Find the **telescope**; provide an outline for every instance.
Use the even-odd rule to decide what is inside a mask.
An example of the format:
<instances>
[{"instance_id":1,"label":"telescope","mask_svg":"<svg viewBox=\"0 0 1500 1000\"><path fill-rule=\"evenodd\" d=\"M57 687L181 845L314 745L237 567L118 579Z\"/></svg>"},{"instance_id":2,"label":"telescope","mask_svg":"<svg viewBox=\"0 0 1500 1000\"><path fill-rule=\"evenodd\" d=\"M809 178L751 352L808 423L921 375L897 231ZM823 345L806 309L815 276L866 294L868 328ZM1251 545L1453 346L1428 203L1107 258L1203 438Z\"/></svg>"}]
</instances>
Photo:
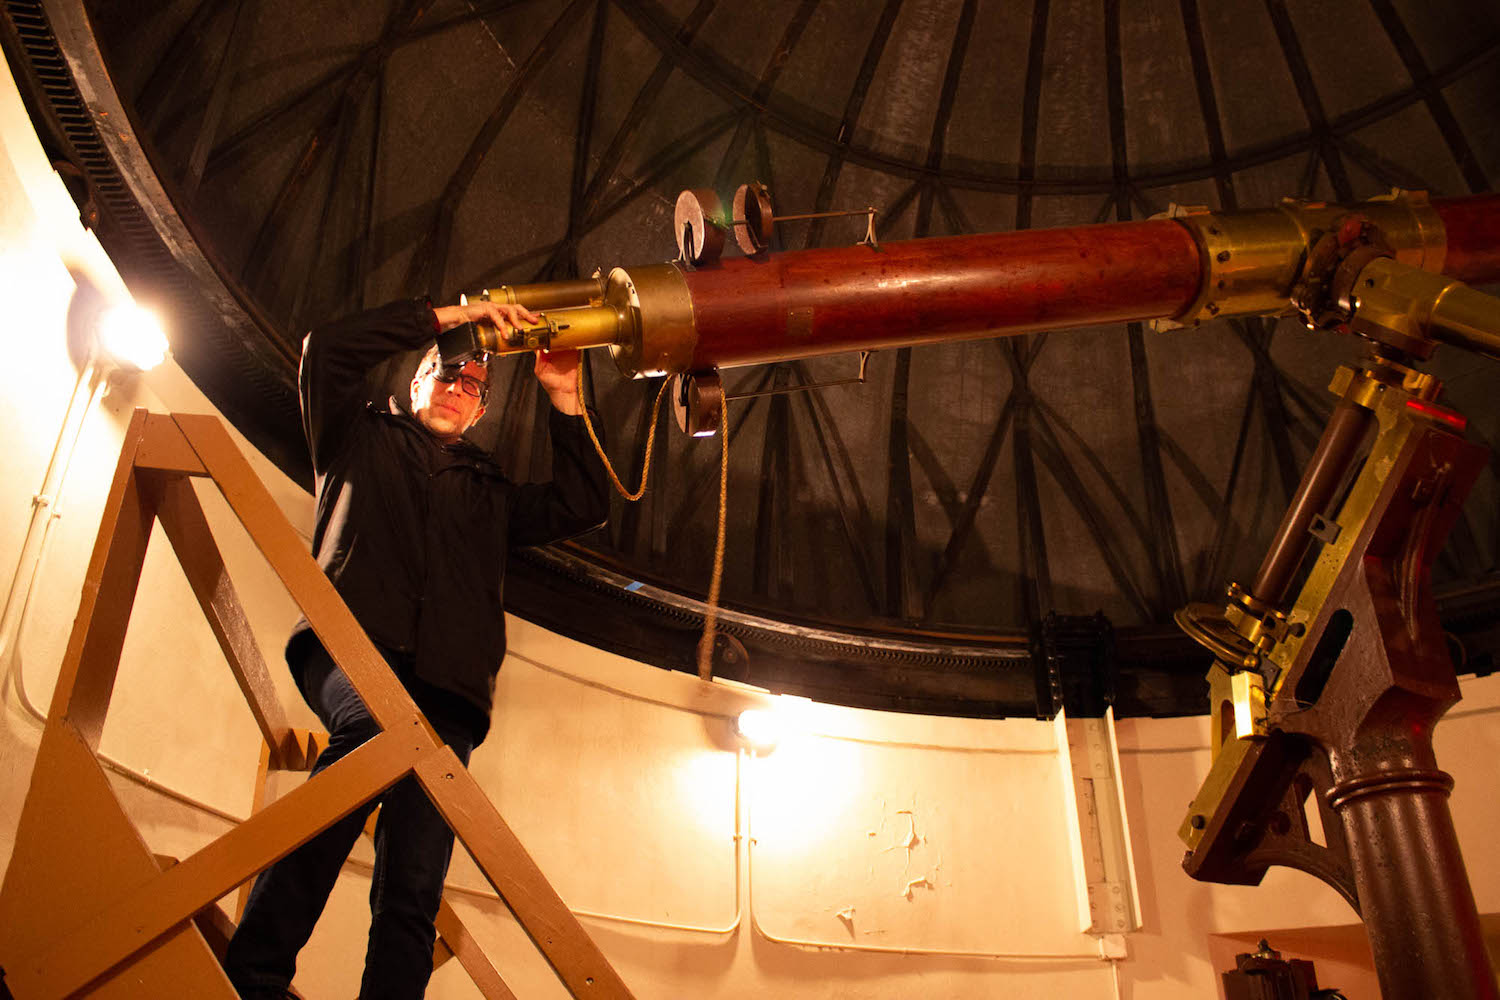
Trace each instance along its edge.
<instances>
[{"instance_id":1,"label":"telescope","mask_svg":"<svg viewBox=\"0 0 1500 1000\"><path fill-rule=\"evenodd\" d=\"M1347 330L1399 355L1425 359L1438 341L1500 359L1500 304L1467 286L1500 279L1500 195L1431 199L1421 192L1399 192L1351 206L1289 199L1265 211L1224 212L1175 205L1165 216L1144 221L880 243L874 237L874 210L865 241L848 247L775 253L767 250L776 223L806 216L775 216L763 186L745 184L736 196L733 218L726 218L713 191L684 191L677 202L678 260L661 264L616 268L589 278L486 289L477 298L521 304L540 314L540 322L505 330L461 329L440 342L445 365L468 354L606 347L622 375L631 378L676 375L679 424L694 434L712 433L720 421L723 369L826 355L1134 321L1165 331L1226 317L1300 314L1309 325ZM732 230L744 256L722 256L726 233Z\"/></svg>"},{"instance_id":2,"label":"telescope","mask_svg":"<svg viewBox=\"0 0 1500 1000\"><path fill-rule=\"evenodd\" d=\"M1446 799L1453 780L1436 766L1431 731L1461 694L1429 585L1430 565L1488 455L1464 437L1465 417L1442 403L1440 382L1418 368L1442 343L1500 360L1500 300L1470 287L1500 281L1500 195L1442 198L1408 190L1346 206L1294 199L1259 211L1223 212L1180 206L1147 221L879 243L872 209L864 241L850 247L771 253L776 217L762 185L745 185L728 218L712 191L683 191L675 212L679 257L670 263L615 269L580 280L487 289L481 297L526 305L540 322L505 330L459 329L440 342L445 364L470 354L603 347L626 378L673 375L678 425L694 435L714 434L723 424L723 369L843 353L1133 321L1164 332L1240 316L1297 316L1308 329L1358 336L1369 346L1363 363L1339 368L1330 386L1338 402L1255 578L1228 586L1224 604L1197 603L1177 612L1178 624L1214 656L1208 675L1213 764L1179 829L1189 875L1207 881L1257 885L1271 864L1298 868L1333 886L1361 914L1386 998L1499 997ZM1317 811L1325 843L1311 834L1308 811ZM731 237L743 256L723 256Z\"/></svg>"}]
</instances>

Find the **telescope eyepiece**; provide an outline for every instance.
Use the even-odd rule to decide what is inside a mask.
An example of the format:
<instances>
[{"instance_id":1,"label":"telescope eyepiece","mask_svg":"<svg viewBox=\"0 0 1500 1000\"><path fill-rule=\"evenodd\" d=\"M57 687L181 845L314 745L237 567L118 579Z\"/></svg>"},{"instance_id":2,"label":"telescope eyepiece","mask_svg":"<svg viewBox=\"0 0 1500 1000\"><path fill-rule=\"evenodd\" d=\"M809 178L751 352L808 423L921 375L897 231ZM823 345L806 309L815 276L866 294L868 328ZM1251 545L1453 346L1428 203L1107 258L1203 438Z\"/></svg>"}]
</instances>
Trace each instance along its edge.
<instances>
[{"instance_id":1,"label":"telescope eyepiece","mask_svg":"<svg viewBox=\"0 0 1500 1000\"><path fill-rule=\"evenodd\" d=\"M475 360L484 361L489 354L481 340L480 331L474 322L470 321L459 325L439 335L436 340L440 366L439 377L449 381L456 377L466 363Z\"/></svg>"}]
</instances>

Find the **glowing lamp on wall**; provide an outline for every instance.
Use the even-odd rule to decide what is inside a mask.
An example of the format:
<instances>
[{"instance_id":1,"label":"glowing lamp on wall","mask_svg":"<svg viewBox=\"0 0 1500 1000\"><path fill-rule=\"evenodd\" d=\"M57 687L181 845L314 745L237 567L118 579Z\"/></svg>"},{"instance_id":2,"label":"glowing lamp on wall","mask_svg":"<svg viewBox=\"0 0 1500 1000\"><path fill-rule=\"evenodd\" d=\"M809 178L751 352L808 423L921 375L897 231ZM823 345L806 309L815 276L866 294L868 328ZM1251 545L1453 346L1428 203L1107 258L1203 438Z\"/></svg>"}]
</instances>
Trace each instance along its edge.
<instances>
[{"instance_id":1,"label":"glowing lamp on wall","mask_svg":"<svg viewBox=\"0 0 1500 1000\"><path fill-rule=\"evenodd\" d=\"M745 745L753 752L762 754L771 752L786 734L785 720L780 713L772 709L747 709L739 714L736 721L736 734Z\"/></svg>"},{"instance_id":2,"label":"glowing lamp on wall","mask_svg":"<svg viewBox=\"0 0 1500 1000\"><path fill-rule=\"evenodd\" d=\"M97 325L98 346L103 353L127 370L146 371L162 363L168 353L168 343L159 321L153 313L133 303L126 302L110 306L99 314Z\"/></svg>"}]
</instances>

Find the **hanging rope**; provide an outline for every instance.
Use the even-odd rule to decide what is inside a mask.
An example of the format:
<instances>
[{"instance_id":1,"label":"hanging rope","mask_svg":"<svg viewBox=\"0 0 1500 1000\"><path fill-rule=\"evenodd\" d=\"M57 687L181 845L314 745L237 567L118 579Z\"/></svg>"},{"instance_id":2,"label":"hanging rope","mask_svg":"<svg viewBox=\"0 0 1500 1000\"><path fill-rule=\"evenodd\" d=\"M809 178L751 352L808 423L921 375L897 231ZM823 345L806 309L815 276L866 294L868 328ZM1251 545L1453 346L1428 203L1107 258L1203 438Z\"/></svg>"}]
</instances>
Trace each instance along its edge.
<instances>
[{"instance_id":1,"label":"hanging rope","mask_svg":"<svg viewBox=\"0 0 1500 1000\"><path fill-rule=\"evenodd\" d=\"M698 674L702 680L712 680L712 655L717 626L717 618L726 543L729 428L726 400L720 416L720 434L722 445L720 468L720 484L715 550L707 604L704 615L704 631L697 647ZM622 497L631 502L639 501L645 493L656 432L659 408L672 379L665 379L653 403L639 489L632 493L625 488L616 474L595 431L584 398L584 374L581 356L577 370L577 392L589 436L613 484Z\"/></svg>"},{"instance_id":2,"label":"hanging rope","mask_svg":"<svg viewBox=\"0 0 1500 1000\"><path fill-rule=\"evenodd\" d=\"M653 404L639 487L634 493L627 490L618 477L596 433L584 401L584 368L580 354L577 370L577 393L588 434L615 488L624 499L630 502L638 502L646 491L660 405L671 382L670 378L664 379Z\"/></svg>"},{"instance_id":3,"label":"hanging rope","mask_svg":"<svg viewBox=\"0 0 1500 1000\"><path fill-rule=\"evenodd\" d=\"M727 515L727 487L729 440L729 425L726 399L722 405L719 433L722 440L720 471L720 490L715 551L707 605L704 616L705 621L703 634L698 646L698 672L701 680L712 680L712 658L725 550Z\"/></svg>"}]
</instances>

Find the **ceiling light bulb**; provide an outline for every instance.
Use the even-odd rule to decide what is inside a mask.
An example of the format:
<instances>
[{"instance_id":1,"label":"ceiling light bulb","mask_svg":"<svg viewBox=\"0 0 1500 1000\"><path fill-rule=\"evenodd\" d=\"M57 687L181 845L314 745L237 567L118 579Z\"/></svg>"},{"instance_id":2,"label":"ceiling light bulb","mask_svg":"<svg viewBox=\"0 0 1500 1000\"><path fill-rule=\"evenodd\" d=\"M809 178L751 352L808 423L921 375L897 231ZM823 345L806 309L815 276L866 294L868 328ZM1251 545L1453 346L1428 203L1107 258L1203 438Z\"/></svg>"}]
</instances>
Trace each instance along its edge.
<instances>
[{"instance_id":1,"label":"ceiling light bulb","mask_svg":"<svg viewBox=\"0 0 1500 1000\"><path fill-rule=\"evenodd\" d=\"M168 343L157 317L152 313L132 303L123 303L108 307L100 314L97 327L98 343L102 351L126 368L142 371L149 370L164 361L168 350Z\"/></svg>"},{"instance_id":2,"label":"ceiling light bulb","mask_svg":"<svg viewBox=\"0 0 1500 1000\"><path fill-rule=\"evenodd\" d=\"M739 714L736 724L737 734L752 750L767 752L775 747L784 734L784 721L775 711L766 709L748 709Z\"/></svg>"}]
</instances>

